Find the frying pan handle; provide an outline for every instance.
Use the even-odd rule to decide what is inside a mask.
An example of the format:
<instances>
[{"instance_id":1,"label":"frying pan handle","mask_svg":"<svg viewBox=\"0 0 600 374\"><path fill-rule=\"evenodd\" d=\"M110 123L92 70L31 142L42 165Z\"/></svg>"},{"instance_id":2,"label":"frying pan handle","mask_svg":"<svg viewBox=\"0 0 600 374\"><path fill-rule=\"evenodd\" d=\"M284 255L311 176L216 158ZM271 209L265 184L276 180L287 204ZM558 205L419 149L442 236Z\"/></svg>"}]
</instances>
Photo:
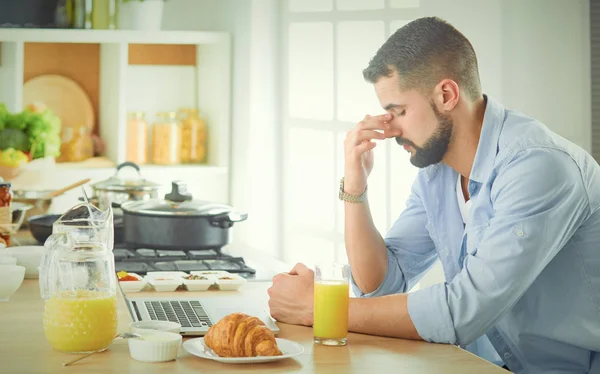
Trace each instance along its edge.
<instances>
[{"instance_id":1,"label":"frying pan handle","mask_svg":"<svg viewBox=\"0 0 600 374\"><path fill-rule=\"evenodd\" d=\"M217 227L223 228L223 229L232 227L234 222L238 222L243 221L247 219L248 215L247 213L233 212L228 212L228 213L217 215L209 218L211 225Z\"/></svg>"}]
</instances>

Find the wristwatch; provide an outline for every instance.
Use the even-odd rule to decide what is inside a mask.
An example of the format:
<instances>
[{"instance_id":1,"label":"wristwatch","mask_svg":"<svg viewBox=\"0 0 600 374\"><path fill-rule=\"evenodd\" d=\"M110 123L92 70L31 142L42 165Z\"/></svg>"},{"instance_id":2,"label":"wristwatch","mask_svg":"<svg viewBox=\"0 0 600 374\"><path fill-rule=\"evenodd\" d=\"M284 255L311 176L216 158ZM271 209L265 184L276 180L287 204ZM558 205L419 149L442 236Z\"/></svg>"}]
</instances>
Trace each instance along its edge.
<instances>
[{"instance_id":1,"label":"wristwatch","mask_svg":"<svg viewBox=\"0 0 600 374\"><path fill-rule=\"evenodd\" d=\"M360 195L354 195L344 192L344 178L342 177L340 181L339 198L340 200L345 201L352 203L361 203L365 201L367 196L367 188L366 186L364 192Z\"/></svg>"}]
</instances>

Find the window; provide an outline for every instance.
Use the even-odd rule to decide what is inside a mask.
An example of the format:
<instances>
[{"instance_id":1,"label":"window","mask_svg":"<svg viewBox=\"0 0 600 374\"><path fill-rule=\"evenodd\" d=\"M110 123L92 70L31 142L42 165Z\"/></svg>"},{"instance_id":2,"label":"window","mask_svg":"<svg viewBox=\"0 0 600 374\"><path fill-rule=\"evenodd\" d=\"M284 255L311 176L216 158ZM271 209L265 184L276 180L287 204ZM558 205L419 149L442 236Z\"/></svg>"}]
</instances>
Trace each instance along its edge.
<instances>
[{"instance_id":1,"label":"window","mask_svg":"<svg viewBox=\"0 0 600 374\"><path fill-rule=\"evenodd\" d=\"M283 115L284 129L282 133L284 207L283 260L287 262L303 262L310 266L319 261L347 261L343 233L344 217L343 205L337 198L340 179L343 175L343 143L346 133L367 114L383 113L371 85L363 80L362 71L380 46L394 30L417 17L419 0L309 0L289 0L282 10L283 57ZM379 144L375 151L375 167L369 179L369 201L376 228L384 235L402 210L418 170L411 165L405 151L389 140Z\"/></svg>"}]
</instances>

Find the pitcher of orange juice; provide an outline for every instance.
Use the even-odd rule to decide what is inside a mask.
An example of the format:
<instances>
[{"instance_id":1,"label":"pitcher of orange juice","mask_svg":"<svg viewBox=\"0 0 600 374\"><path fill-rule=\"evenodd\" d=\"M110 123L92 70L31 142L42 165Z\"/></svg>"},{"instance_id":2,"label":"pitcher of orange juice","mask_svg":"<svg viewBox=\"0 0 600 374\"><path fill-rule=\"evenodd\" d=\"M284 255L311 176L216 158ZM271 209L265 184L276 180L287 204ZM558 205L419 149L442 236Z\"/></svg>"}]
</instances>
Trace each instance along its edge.
<instances>
[{"instance_id":1,"label":"pitcher of orange juice","mask_svg":"<svg viewBox=\"0 0 600 374\"><path fill-rule=\"evenodd\" d=\"M112 210L101 211L91 204L85 203L76 206L63 215L54 223L53 232L44 245L46 249L40 268L40 293L45 302L43 322L45 336L52 347L60 351L75 353L86 353L105 350L116 336L117 321L116 308L116 281L113 250L114 236Z\"/></svg>"}]
</instances>

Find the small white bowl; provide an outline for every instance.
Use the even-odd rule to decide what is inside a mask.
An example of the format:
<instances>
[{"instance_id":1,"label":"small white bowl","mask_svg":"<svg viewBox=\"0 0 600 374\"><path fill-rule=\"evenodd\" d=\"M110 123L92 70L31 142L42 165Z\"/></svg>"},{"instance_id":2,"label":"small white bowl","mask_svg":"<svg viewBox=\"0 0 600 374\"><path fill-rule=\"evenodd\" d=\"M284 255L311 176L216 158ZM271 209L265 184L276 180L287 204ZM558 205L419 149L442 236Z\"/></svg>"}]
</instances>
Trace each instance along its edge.
<instances>
[{"instance_id":1,"label":"small white bowl","mask_svg":"<svg viewBox=\"0 0 600 374\"><path fill-rule=\"evenodd\" d=\"M179 286L183 284L183 278L175 279L157 279L149 278L148 281L156 291L162 292L166 292L175 291Z\"/></svg>"},{"instance_id":2,"label":"small white bowl","mask_svg":"<svg viewBox=\"0 0 600 374\"><path fill-rule=\"evenodd\" d=\"M15 265L17 264L17 260L15 257L5 256L0 256L0 265Z\"/></svg>"},{"instance_id":3,"label":"small white bowl","mask_svg":"<svg viewBox=\"0 0 600 374\"><path fill-rule=\"evenodd\" d=\"M154 279L158 278L173 279L178 279L187 276L188 274L184 272L178 271L157 271L153 272L147 272L146 277L146 279Z\"/></svg>"},{"instance_id":4,"label":"small white bowl","mask_svg":"<svg viewBox=\"0 0 600 374\"><path fill-rule=\"evenodd\" d=\"M26 267L25 278L30 279L39 277L39 272L38 268L40 265L42 257L45 252L45 248L42 246L22 246L18 247L11 247L12 257L17 258L17 264Z\"/></svg>"},{"instance_id":5,"label":"small white bowl","mask_svg":"<svg viewBox=\"0 0 600 374\"><path fill-rule=\"evenodd\" d=\"M135 273L128 272L127 274L135 277L139 280L137 281L119 281L120 285L124 292L139 292L143 290L147 284L146 280L142 277L139 275Z\"/></svg>"},{"instance_id":6,"label":"small white bowl","mask_svg":"<svg viewBox=\"0 0 600 374\"><path fill-rule=\"evenodd\" d=\"M150 321L143 321L133 322L129 324L130 332L135 333L143 334L148 332L157 331L170 332L179 334L182 326L178 323L169 321L156 321L152 320Z\"/></svg>"},{"instance_id":7,"label":"small white bowl","mask_svg":"<svg viewBox=\"0 0 600 374\"><path fill-rule=\"evenodd\" d=\"M206 277L216 279L217 277L230 275L232 274L226 271L214 270L203 270L201 271L190 271L190 274L193 275L205 276Z\"/></svg>"},{"instance_id":8,"label":"small white bowl","mask_svg":"<svg viewBox=\"0 0 600 374\"><path fill-rule=\"evenodd\" d=\"M201 276L207 279L189 279L186 277L183 278L183 283L189 291L205 291L216 282L212 276L204 276L193 274L190 276Z\"/></svg>"},{"instance_id":9,"label":"small white bowl","mask_svg":"<svg viewBox=\"0 0 600 374\"><path fill-rule=\"evenodd\" d=\"M133 338L127 339L131 357L138 361L147 362L162 362L176 360L182 340L182 336L178 334L170 332L155 331L151 332L143 332L141 338Z\"/></svg>"},{"instance_id":10,"label":"small white bowl","mask_svg":"<svg viewBox=\"0 0 600 374\"><path fill-rule=\"evenodd\" d=\"M239 289L243 285L247 283L246 279L236 274L229 274L229 275L217 277L216 282L220 290L225 291L233 291Z\"/></svg>"},{"instance_id":11,"label":"small white bowl","mask_svg":"<svg viewBox=\"0 0 600 374\"><path fill-rule=\"evenodd\" d=\"M7 302L14 293L21 285L23 281L26 269L26 268L22 266L12 265L0 265L0 302Z\"/></svg>"}]
</instances>

